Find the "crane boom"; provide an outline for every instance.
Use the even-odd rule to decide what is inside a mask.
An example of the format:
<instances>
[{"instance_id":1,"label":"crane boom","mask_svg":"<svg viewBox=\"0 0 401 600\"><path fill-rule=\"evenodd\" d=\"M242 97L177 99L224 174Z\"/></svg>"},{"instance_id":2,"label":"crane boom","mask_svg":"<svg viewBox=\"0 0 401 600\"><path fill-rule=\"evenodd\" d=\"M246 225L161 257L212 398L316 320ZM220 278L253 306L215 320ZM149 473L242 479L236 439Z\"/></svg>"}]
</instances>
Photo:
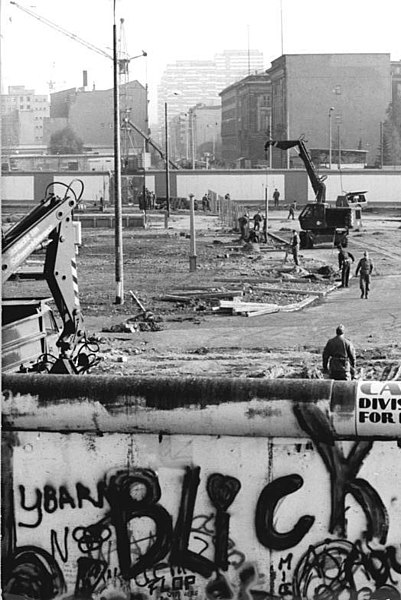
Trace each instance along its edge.
<instances>
[{"instance_id":1,"label":"crane boom","mask_svg":"<svg viewBox=\"0 0 401 600\"><path fill-rule=\"evenodd\" d=\"M265 143L265 152L269 146L277 147L281 150L287 150L291 148L296 148L297 151L304 164L310 181L315 194L317 203L324 203L326 194L326 186L324 182L325 177L321 177L317 174L315 166L307 149L302 139L296 140L270 140Z\"/></svg>"},{"instance_id":2,"label":"crane boom","mask_svg":"<svg viewBox=\"0 0 401 600\"><path fill-rule=\"evenodd\" d=\"M127 125L134 129L139 135L159 153L161 157L165 160L165 152L161 148L151 137L147 135L137 126L128 118L124 118L123 122ZM169 158L169 163L171 167L175 169L179 169L179 166L173 161Z\"/></svg>"},{"instance_id":3,"label":"crane boom","mask_svg":"<svg viewBox=\"0 0 401 600\"><path fill-rule=\"evenodd\" d=\"M25 12L39 21L60 32L82 45L107 58L113 60L112 55L101 49L91 43L86 41L77 35L69 31L58 25L46 18L23 6L13 0L11 0L10 3Z\"/></svg>"}]
</instances>

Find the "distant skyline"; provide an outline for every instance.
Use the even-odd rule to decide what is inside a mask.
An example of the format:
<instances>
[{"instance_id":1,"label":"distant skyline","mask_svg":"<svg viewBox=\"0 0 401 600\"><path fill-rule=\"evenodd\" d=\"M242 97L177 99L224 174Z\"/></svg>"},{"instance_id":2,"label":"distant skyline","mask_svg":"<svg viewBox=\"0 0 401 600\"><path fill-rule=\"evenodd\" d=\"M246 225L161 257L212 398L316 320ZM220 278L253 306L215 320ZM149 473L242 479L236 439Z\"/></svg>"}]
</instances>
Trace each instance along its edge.
<instances>
[{"instance_id":1,"label":"distant skyline","mask_svg":"<svg viewBox=\"0 0 401 600\"><path fill-rule=\"evenodd\" d=\"M149 56L130 61L130 78L148 86L150 122L155 122L157 113L157 87L167 64L186 59L212 60L215 54L225 50L250 48L263 52L266 69L282 53L291 54L314 53L389 53L392 60L401 60L401 37L399 33L401 18L401 0L383 0L379 3L362 0L338 0L334 3L323 3L319 0L249 0L245 3L234 3L230 0L203 0L198 5L182 0L143 2L139 3L128 0L116 0L117 33L120 34L120 18L124 19L125 46L129 56L139 55L144 49ZM54 81L55 90L82 86L82 70L88 71L88 88L107 89L113 86L112 61L97 54L11 5L9 0L1 0L2 60L2 92L6 93L9 85L22 85L35 89L36 93L49 93L48 81ZM22 5L111 54L112 48L113 0L18 0Z\"/></svg>"}]
</instances>

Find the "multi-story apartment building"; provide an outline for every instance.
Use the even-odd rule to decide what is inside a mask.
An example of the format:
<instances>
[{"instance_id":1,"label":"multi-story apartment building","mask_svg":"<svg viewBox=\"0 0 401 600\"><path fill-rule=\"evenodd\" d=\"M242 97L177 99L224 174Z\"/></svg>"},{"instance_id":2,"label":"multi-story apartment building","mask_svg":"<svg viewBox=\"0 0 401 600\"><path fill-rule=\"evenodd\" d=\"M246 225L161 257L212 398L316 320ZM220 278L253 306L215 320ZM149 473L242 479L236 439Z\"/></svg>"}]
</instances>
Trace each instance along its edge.
<instances>
[{"instance_id":1,"label":"multi-story apartment building","mask_svg":"<svg viewBox=\"0 0 401 600\"><path fill-rule=\"evenodd\" d=\"M183 60L167 65L158 88L158 121L160 129L164 121L164 104L168 103L169 120L199 103L209 106L220 104L219 93L230 84L250 73L263 69L263 54L257 50L227 50L219 54L216 54L212 60Z\"/></svg>"},{"instance_id":2,"label":"multi-story apartment building","mask_svg":"<svg viewBox=\"0 0 401 600\"><path fill-rule=\"evenodd\" d=\"M2 145L4 149L9 147L15 149L19 147L30 146L41 146L44 142L44 125L45 121L49 116L49 101L47 95L37 95L33 89L27 89L23 86L9 86L8 90L8 94L1 94L2 137Z\"/></svg>"},{"instance_id":3,"label":"multi-story apartment building","mask_svg":"<svg viewBox=\"0 0 401 600\"><path fill-rule=\"evenodd\" d=\"M69 126L82 140L85 147L105 151L112 151L114 142L114 118L113 89L85 91L81 88L77 89L73 88L51 94L50 121L50 129L49 134ZM147 112L147 89L137 81L133 81L120 86L120 111L122 116L126 116L141 130L146 134L148 129ZM133 129L122 130L121 139L121 154L136 154L143 151L144 139Z\"/></svg>"},{"instance_id":4,"label":"multi-story apartment building","mask_svg":"<svg viewBox=\"0 0 401 600\"><path fill-rule=\"evenodd\" d=\"M224 89L220 94L222 103L222 158L229 165L234 166L241 160L241 166L251 167L265 162L264 145L271 127L271 84L269 76L265 73L261 73L248 76Z\"/></svg>"},{"instance_id":5,"label":"multi-story apartment building","mask_svg":"<svg viewBox=\"0 0 401 600\"><path fill-rule=\"evenodd\" d=\"M390 55L385 53L350 54L314 54L284 55L274 60L267 72L271 79L272 89L272 123L273 137L277 139L296 139L304 135L310 148L327 149L325 153L329 154L329 145L338 152L357 149L367 153L367 164L374 165L380 141L380 124L385 118L386 110L391 100ZM273 166L280 167L290 166L288 154L277 150L273 156Z\"/></svg>"}]
</instances>

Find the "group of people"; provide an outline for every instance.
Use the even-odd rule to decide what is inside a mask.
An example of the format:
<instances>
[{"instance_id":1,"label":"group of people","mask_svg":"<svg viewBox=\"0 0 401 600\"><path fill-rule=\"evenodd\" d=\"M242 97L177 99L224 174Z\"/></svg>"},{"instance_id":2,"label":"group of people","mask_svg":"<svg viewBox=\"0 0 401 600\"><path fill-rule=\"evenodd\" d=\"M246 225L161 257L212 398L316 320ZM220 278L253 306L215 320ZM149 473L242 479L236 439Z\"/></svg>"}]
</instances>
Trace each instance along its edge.
<instances>
[{"instance_id":1,"label":"group of people","mask_svg":"<svg viewBox=\"0 0 401 600\"><path fill-rule=\"evenodd\" d=\"M261 241L267 242L267 224L265 215L262 215L259 209L253 218L253 229L250 229L250 218L248 213L244 213L238 220L238 224L239 226L241 239L245 241L250 241L254 243Z\"/></svg>"},{"instance_id":2,"label":"group of people","mask_svg":"<svg viewBox=\"0 0 401 600\"><path fill-rule=\"evenodd\" d=\"M365 251L362 258L359 261L357 265L355 275L359 277L359 282L361 293L361 299L368 299L370 290L371 276L373 269L373 263L369 256L369 252ZM345 288L349 287L349 281L352 264L356 261L352 253L339 246L338 260L339 268L341 271L341 287Z\"/></svg>"}]
</instances>

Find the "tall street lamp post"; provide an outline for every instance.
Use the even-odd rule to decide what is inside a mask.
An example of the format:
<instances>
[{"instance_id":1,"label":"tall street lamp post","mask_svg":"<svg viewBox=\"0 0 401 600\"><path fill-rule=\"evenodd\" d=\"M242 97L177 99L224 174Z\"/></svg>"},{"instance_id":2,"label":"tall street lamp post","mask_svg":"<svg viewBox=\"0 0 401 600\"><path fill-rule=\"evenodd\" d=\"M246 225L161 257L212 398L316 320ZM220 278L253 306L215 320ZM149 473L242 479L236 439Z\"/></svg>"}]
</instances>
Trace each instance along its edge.
<instances>
[{"instance_id":1,"label":"tall street lamp post","mask_svg":"<svg viewBox=\"0 0 401 600\"><path fill-rule=\"evenodd\" d=\"M170 193L169 170L169 159L168 136L168 106L166 101L164 105L165 113L165 174L166 196L166 207L167 219L170 215Z\"/></svg>"},{"instance_id":2,"label":"tall street lamp post","mask_svg":"<svg viewBox=\"0 0 401 600\"><path fill-rule=\"evenodd\" d=\"M113 7L113 98L114 120L114 193L115 215L115 273L116 291L115 304L124 304L123 259L122 213L121 178L120 136L120 102L119 93L118 70L117 40L116 21L116 0L114 0Z\"/></svg>"},{"instance_id":3,"label":"tall street lamp post","mask_svg":"<svg viewBox=\"0 0 401 600\"><path fill-rule=\"evenodd\" d=\"M331 171L332 165L332 112L335 110L334 107L330 107L329 110L328 114L329 120L329 168Z\"/></svg>"}]
</instances>

